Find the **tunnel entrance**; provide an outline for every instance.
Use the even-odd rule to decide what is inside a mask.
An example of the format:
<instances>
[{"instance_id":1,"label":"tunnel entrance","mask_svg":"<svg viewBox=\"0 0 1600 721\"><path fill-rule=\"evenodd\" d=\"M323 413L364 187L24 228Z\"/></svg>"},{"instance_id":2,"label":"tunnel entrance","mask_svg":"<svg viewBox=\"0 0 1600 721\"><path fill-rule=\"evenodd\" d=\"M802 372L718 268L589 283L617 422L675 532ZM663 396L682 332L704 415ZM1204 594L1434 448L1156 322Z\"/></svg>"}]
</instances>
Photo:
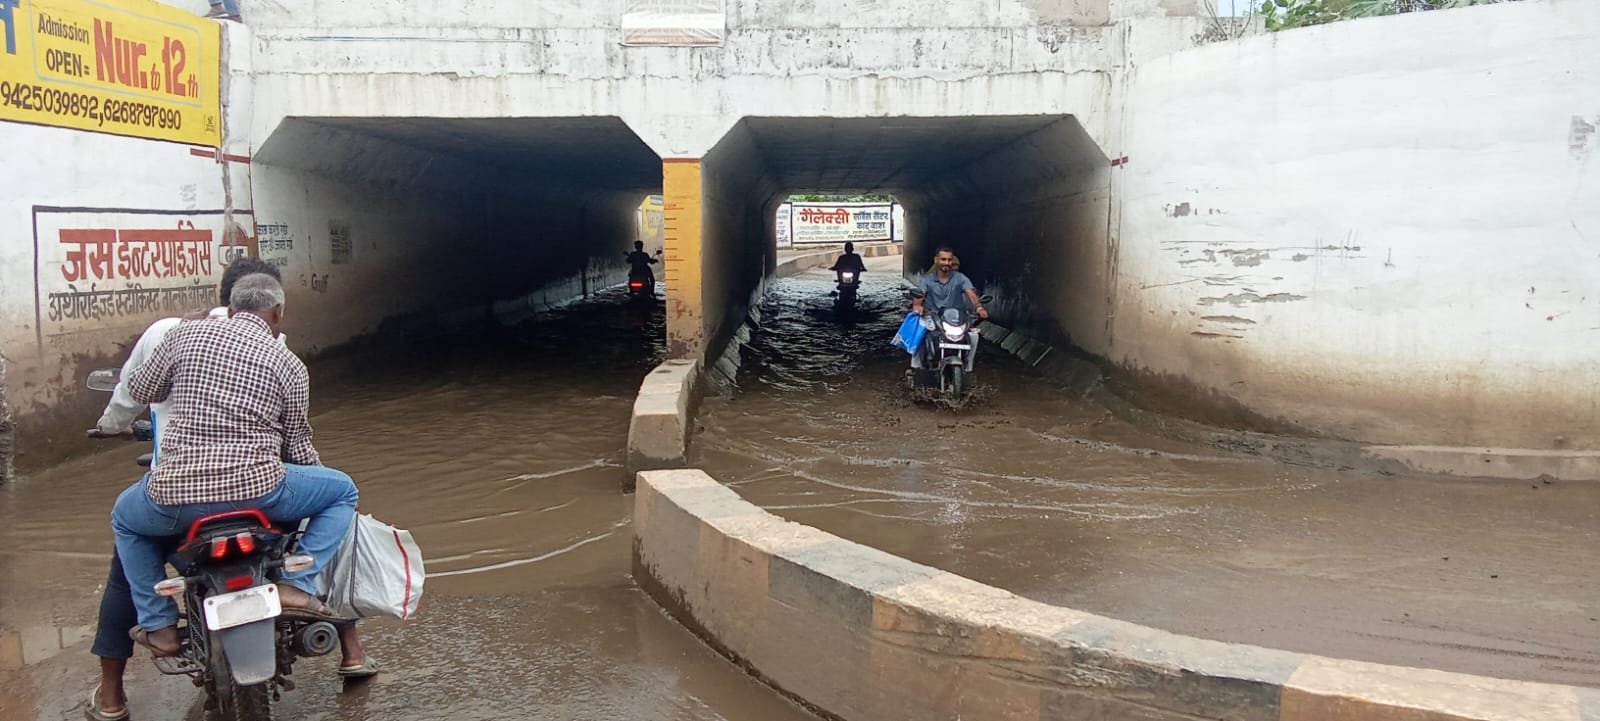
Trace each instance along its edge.
<instances>
[{"instance_id":1,"label":"tunnel entrance","mask_svg":"<svg viewBox=\"0 0 1600 721\"><path fill-rule=\"evenodd\" d=\"M794 193L891 195L904 206L905 272L927 268L936 247L951 246L960 255L963 271L996 300L990 307L1000 321L1042 337L1071 342L1094 352L1105 349L1112 287L1110 164L1105 155L1073 115L1039 116L840 118L751 117L740 121L703 160L704 330L711 356L720 353L775 266L776 209Z\"/></svg>"},{"instance_id":2,"label":"tunnel entrance","mask_svg":"<svg viewBox=\"0 0 1600 721\"><path fill-rule=\"evenodd\" d=\"M293 305L298 294L318 310L294 319L301 346L311 352L414 319L457 319L491 313L513 316L591 294L626 281L625 256L641 231L643 200L661 192L660 159L619 118L287 118L255 154L252 175L258 255L282 267Z\"/></svg>"}]
</instances>

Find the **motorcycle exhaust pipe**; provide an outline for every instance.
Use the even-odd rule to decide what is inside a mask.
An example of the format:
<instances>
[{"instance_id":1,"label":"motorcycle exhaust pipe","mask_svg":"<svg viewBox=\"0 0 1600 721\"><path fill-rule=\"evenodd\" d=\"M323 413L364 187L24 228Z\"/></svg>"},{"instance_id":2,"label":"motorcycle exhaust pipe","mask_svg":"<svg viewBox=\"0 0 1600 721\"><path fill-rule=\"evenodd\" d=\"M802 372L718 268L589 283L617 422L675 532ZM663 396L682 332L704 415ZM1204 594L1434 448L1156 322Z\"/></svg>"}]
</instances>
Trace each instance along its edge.
<instances>
[{"instance_id":1,"label":"motorcycle exhaust pipe","mask_svg":"<svg viewBox=\"0 0 1600 721\"><path fill-rule=\"evenodd\" d=\"M323 656L333 651L339 644L338 632L332 624L324 621L319 621L308 625L297 632L294 639L294 649L297 655L305 657Z\"/></svg>"}]
</instances>

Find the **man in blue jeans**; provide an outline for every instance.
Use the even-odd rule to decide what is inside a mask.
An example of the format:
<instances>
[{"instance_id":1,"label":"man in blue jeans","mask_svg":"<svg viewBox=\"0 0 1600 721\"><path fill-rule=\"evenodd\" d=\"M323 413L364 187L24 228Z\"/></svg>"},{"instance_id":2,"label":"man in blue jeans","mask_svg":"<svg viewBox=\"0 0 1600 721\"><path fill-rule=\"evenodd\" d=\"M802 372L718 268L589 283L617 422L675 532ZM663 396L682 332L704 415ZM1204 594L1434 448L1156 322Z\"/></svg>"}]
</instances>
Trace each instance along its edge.
<instances>
[{"instance_id":1,"label":"man in blue jeans","mask_svg":"<svg viewBox=\"0 0 1600 721\"><path fill-rule=\"evenodd\" d=\"M181 534L196 520L207 515L250 508L261 509L272 521L291 522L310 518L299 549L314 560L309 570L285 574L279 587L283 607L333 618L333 614L316 596L315 577L335 553L353 519L358 493L349 475L322 466L310 439L308 374L303 363L277 341L283 315L284 293L279 281L262 273L243 277L234 286L227 320L184 323L173 329L129 381L129 391L136 402L153 403L171 398L172 406L161 441L161 464L118 497L111 516L116 545L132 593L140 625L133 630L134 640L161 656L179 653L176 603L156 593L153 586L165 577L160 538Z\"/></svg>"}]
</instances>

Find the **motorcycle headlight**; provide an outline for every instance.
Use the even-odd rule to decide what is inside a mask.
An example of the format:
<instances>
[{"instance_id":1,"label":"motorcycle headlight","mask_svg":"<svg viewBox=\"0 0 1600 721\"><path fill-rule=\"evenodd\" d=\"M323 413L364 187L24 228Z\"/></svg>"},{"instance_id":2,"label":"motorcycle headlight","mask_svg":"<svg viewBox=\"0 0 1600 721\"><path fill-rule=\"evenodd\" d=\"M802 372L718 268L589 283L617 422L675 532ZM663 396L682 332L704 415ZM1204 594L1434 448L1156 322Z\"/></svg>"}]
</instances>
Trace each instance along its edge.
<instances>
[{"instance_id":1,"label":"motorcycle headlight","mask_svg":"<svg viewBox=\"0 0 1600 721\"><path fill-rule=\"evenodd\" d=\"M967 329L964 325L954 324L943 322L941 324L943 332L946 338L953 341L961 339L965 334Z\"/></svg>"},{"instance_id":2,"label":"motorcycle headlight","mask_svg":"<svg viewBox=\"0 0 1600 721\"><path fill-rule=\"evenodd\" d=\"M848 283L853 281L855 277L854 273L846 272L841 274L842 281Z\"/></svg>"}]
</instances>

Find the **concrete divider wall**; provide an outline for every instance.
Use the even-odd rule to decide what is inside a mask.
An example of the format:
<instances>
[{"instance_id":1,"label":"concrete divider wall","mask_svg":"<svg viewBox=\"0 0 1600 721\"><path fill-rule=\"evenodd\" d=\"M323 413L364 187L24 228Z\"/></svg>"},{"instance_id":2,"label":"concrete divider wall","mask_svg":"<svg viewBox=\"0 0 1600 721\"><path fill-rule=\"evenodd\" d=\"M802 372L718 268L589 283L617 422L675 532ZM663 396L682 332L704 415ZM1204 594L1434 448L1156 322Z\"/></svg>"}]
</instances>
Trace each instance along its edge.
<instances>
[{"instance_id":1,"label":"concrete divider wall","mask_svg":"<svg viewBox=\"0 0 1600 721\"><path fill-rule=\"evenodd\" d=\"M1500 680L1436 671L1361 663L1180 636L1063 607L1050 606L869 548L763 512L699 470L640 473L633 517L635 579L678 619L753 674L827 717L852 721L1023 719L1309 721L1600 721L1600 690Z\"/></svg>"},{"instance_id":2,"label":"concrete divider wall","mask_svg":"<svg viewBox=\"0 0 1600 721\"><path fill-rule=\"evenodd\" d=\"M699 362L694 360L679 359L667 361L648 374L642 383L634 404L629 429L626 466L628 473L622 489L627 493L634 490L635 472L650 469L678 468L684 465L701 383Z\"/></svg>"}]
</instances>

